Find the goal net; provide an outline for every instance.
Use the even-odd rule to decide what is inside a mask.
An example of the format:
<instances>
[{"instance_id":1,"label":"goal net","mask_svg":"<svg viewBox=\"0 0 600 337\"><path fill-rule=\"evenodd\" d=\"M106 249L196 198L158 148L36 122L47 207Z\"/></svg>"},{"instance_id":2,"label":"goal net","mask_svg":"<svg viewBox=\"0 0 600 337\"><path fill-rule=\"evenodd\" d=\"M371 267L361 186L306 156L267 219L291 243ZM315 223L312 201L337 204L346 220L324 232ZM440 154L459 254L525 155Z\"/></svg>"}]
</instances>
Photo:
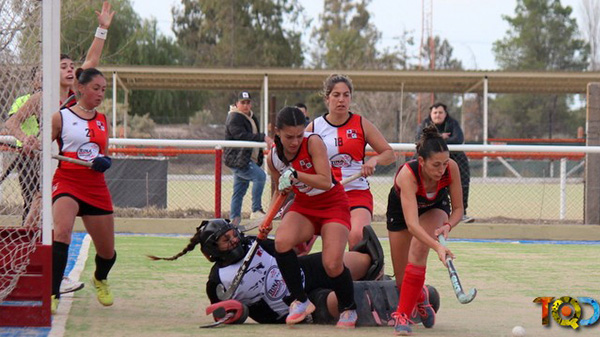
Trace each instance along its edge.
<instances>
[{"instance_id":1,"label":"goal net","mask_svg":"<svg viewBox=\"0 0 600 337\"><path fill-rule=\"evenodd\" d=\"M28 273L31 257L36 249L36 245L41 243L42 230L41 225L41 168L39 152L26 154L22 150L22 144L12 137L13 132L8 128L7 121L11 118L16 120L20 107L26 103L30 96L41 89L42 71L42 0L0 0L0 123L1 127L0 146L0 304L13 292L21 276ZM17 124L23 132L38 137L41 123L41 103L35 108L39 117L33 116Z\"/></svg>"}]
</instances>

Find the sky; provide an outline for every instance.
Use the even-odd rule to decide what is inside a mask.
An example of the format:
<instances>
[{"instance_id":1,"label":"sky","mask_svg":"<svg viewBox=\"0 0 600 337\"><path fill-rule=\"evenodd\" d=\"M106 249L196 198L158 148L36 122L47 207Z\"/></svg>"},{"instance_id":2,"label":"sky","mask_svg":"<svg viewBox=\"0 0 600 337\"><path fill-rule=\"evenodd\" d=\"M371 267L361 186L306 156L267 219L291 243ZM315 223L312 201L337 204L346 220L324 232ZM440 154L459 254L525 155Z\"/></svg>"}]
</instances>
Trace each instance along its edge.
<instances>
[{"instance_id":1,"label":"sky","mask_svg":"<svg viewBox=\"0 0 600 337\"><path fill-rule=\"evenodd\" d=\"M509 25L502 19L502 15L513 16L516 5L516 0L432 0L433 34L447 40L454 49L454 57L461 60L465 69L474 70L492 70L497 68L492 51L492 47L494 42L504 37ZM368 8L372 16L372 22L382 34L381 47L390 47L399 42L398 38L404 30L413 33L417 47L420 43L422 26L422 1L416 0L372 0ZM171 30L172 17L170 8L175 4L181 4L179 0L132 0L134 10L143 18L156 18L160 30L167 36L174 36ZM312 19L312 26L318 24L318 16L322 12L323 0L298 0L305 9L307 18ZM581 28L581 0L560 0L563 6L570 5L573 9L573 15L577 20ZM309 28L303 42L309 45L308 37L313 28Z\"/></svg>"}]
</instances>

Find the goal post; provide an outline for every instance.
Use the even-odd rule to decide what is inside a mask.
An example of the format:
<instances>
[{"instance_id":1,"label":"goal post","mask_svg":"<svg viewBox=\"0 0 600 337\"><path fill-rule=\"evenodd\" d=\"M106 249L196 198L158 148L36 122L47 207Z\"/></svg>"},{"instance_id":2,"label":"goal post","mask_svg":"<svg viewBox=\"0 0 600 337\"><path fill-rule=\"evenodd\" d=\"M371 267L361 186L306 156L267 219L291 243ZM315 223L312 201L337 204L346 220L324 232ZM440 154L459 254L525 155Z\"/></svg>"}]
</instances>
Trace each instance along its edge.
<instances>
[{"instance_id":1,"label":"goal post","mask_svg":"<svg viewBox=\"0 0 600 337\"><path fill-rule=\"evenodd\" d=\"M57 110L59 101L60 9L60 0L0 0L0 124L1 128L0 153L0 273L0 326L51 326L50 308L52 249L51 181L52 177L51 148L51 114ZM42 152L26 154L22 150L21 143L11 137L14 131L5 124L12 116L19 116L19 111L33 95L38 95L42 89L40 104L30 104L36 116L31 116L23 121L13 118L24 133L40 137Z\"/></svg>"}]
</instances>

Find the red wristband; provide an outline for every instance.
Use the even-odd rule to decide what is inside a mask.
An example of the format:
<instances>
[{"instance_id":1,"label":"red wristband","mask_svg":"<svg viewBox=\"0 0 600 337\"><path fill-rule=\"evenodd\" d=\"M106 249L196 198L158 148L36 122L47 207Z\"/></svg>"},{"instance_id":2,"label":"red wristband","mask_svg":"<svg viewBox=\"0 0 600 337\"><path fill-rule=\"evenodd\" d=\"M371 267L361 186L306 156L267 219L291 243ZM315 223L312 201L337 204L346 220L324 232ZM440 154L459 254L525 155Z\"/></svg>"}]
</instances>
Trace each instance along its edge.
<instances>
[{"instance_id":1,"label":"red wristband","mask_svg":"<svg viewBox=\"0 0 600 337\"><path fill-rule=\"evenodd\" d=\"M452 229L452 227L450 223L446 222L442 225L447 225L449 227L449 231L453 230Z\"/></svg>"}]
</instances>

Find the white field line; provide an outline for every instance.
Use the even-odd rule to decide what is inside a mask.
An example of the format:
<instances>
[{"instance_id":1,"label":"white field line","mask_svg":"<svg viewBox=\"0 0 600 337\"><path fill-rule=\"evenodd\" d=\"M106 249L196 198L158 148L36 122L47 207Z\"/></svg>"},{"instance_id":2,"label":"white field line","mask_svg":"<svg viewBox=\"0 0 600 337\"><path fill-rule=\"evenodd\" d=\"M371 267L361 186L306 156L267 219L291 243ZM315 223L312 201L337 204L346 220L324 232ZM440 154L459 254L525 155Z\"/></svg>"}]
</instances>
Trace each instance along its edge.
<instances>
[{"instance_id":1,"label":"white field line","mask_svg":"<svg viewBox=\"0 0 600 337\"><path fill-rule=\"evenodd\" d=\"M48 336L51 337L61 337L65 335L66 324L70 310L72 306L73 298L75 292L65 294L61 295L60 301L57 312L52 319L52 327ZM88 255L91 239L88 233L86 234L82 242L78 257L74 267L68 276L73 281L79 281L80 277L85 265Z\"/></svg>"}]
</instances>

